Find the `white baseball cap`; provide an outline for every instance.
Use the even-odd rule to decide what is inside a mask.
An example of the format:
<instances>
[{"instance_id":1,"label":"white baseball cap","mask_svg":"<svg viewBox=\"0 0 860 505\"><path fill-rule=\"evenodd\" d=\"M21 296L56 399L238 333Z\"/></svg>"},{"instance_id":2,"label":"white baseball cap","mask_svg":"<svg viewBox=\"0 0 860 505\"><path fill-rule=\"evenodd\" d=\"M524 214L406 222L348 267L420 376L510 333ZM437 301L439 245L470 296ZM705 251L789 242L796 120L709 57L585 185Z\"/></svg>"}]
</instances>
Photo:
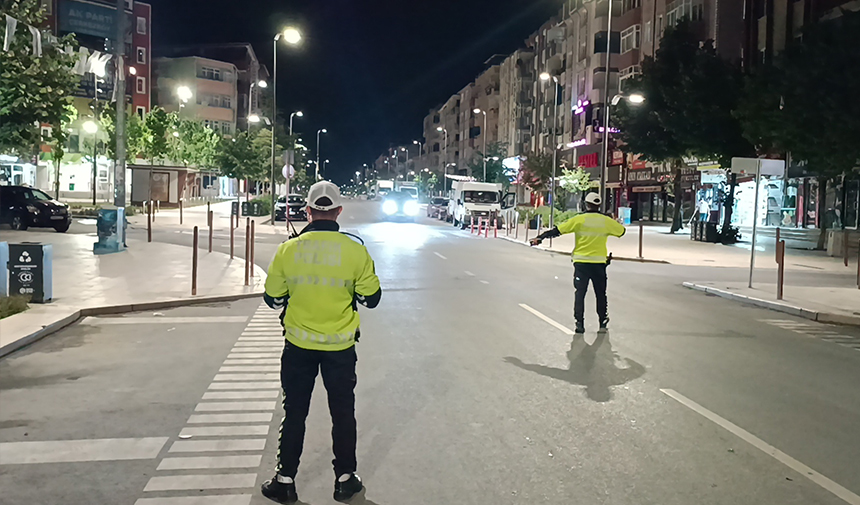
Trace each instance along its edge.
<instances>
[{"instance_id":1,"label":"white baseball cap","mask_svg":"<svg viewBox=\"0 0 860 505\"><path fill-rule=\"evenodd\" d=\"M328 181L320 181L311 186L308 193L307 201L310 208L321 211L326 211L341 207L341 194L337 185Z\"/></svg>"},{"instance_id":2,"label":"white baseball cap","mask_svg":"<svg viewBox=\"0 0 860 505\"><path fill-rule=\"evenodd\" d=\"M592 192L586 196L585 201L586 203L594 205L600 205L601 203L601 199L598 193Z\"/></svg>"}]
</instances>

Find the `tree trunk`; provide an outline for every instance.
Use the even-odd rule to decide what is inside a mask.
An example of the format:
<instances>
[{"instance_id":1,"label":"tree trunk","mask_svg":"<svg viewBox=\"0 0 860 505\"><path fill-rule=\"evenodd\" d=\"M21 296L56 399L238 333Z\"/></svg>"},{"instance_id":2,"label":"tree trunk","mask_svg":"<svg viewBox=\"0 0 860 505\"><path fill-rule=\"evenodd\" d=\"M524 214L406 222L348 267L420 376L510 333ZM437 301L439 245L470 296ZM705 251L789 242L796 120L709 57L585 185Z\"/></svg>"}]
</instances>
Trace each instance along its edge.
<instances>
[{"instance_id":1,"label":"tree trunk","mask_svg":"<svg viewBox=\"0 0 860 505\"><path fill-rule=\"evenodd\" d=\"M674 203L673 212L673 219L670 231L673 234L682 228L681 217L681 209L683 204L682 199L682 184L681 180L682 176L682 172L680 164L680 160L676 160L672 163L675 165L673 180Z\"/></svg>"},{"instance_id":2,"label":"tree trunk","mask_svg":"<svg viewBox=\"0 0 860 505\"><path fill-rule=\"evenodd\" d=\"M820 228L820 232L818 240L817 249L822 250L826 248L826 240L828 227L826 211L827 177L819 177L819 182L817 204L816 214L818 218Z\"/></svg>"},{"instance_id":3,"label":"tree trunk","mask_svg":"<svg viewBox=\"0 0 860 505\"><path fill-rule=\"evenodd\" d=\"M60 199L60 170L61 158L57 158L59 159L55 159L55 180L54 185L55 195L55 199L58 200Z\"/></svg>"}]
</instances>

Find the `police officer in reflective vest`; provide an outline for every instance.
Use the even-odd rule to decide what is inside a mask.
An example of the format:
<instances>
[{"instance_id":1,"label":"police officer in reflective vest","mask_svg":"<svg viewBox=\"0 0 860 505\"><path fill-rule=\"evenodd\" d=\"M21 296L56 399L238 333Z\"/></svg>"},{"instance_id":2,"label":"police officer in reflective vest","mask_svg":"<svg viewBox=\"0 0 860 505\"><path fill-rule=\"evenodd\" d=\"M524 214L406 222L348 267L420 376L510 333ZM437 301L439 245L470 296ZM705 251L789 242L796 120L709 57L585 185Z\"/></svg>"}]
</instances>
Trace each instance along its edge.
<instances>
[{"instance_id":1,"label":"police officer in reflective vest","mask_svg":"<svg viewBox=\"0 0 860 505\"><path fill-rule=\"evenodd\" d=\"M309 223L297 237L281 244L270 265L265 286L265 301L272 309L284 309L282 317L286 341L282 357L281 374L285 413L280 432L277 475L262 485L262 494L279 503L295 503L298 499L295 481L303 446L306 419L317 374L321 371L331 413L335 479L334 500L346 501L362 490L362 482L356 474L356 423L355 416L356 356L355 345L359 335L358 304L374 309L381 299L381 289L373 261L365 247L340 231L336 220L342 210L340 193L337 185L324 181L313 184L308 193Z\"/></svg>"},{"instance_id":2,"label":"police officer in reflective vest","mask_svg":"<svg viewBox=\"0 0 860 505\"><path fill-rule=\"evenodd\" d=\"M584 302L590 281L593 285L597 301L597 311L599 319L600 331L607 331L609 322L606 293L607 280L606 267L611 258L607 256L607 240L609 236L620 237L625 234L626 228L615 220L599 212L601 197L596 193L589 193L585 199L587 212L577 215L554 228L543 233L529 242L534 247L547 238L553 238L570 233L575 233L575 247L573 251L575 298L574 315L576 322L575 332L581 334L585 332L584 319Z\"/></svg>"}]
</instances>

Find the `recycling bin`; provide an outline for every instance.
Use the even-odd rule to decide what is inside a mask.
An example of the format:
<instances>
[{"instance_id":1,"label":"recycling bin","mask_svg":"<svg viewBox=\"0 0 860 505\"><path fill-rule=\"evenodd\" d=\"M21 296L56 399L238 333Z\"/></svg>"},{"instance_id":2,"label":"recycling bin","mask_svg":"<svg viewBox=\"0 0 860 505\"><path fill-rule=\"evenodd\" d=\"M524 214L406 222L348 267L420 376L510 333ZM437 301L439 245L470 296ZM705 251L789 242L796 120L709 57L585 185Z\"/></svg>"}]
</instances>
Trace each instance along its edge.
<instances>
[{"instance_id":1,"label":"recycling bin","mask_svg":"<svg viewBox=\"0 0 860 505\"><path fill-rule=\"evenodd\" d=\"M29 296L32 303L49 303L52 299L52 245L33 242L24 242L22 243L9 245L9 260L8 265L10 294Z\"/></svg>"},{"instance_id":2,"label":"recycling bin","mask_svg":"<svg viewBox=\"0 0 860 505\"><path fill-rule=\"evenodd\" d=\"M231 204L231 214L238 217L240 215L239 212L239 202L237 201L232 201Z\"/></svg>"},{"instance_id":3,"label":"recycling bin","mask_svg":"<svg viewBox=\"0 0 860 505\"><path fill-rule=\"evenodd\" d=\"M242 216L249 216L250 214L250 203L246 201L241 203L241 210Z\"/></svg>"},{"instance_id":4,"label":"recycling bin","mask_svg":"<svg viewBox=\"0 0 860 505\"><path fill-rule=\"evenodd\" d=\"M4 297L9 295L8 288L8 268L9 250L7 242L0 242L0 266L2 266L2 271L0 271L0 297Z\"/></svg>"},{"instance_id":5,"label":"recycling bin","mask_svg":"<svg viewBox=\"0 0 860 505\"><path fill-rule=\"evenodd\" d=\"M93 249L94 255L106 254L124 251L125 215L125 208L108 207L99 209L97 221L97 231L98 241L94 244ZM123 223L119 227L118 223Z\"/></svg>"}]
</instances>

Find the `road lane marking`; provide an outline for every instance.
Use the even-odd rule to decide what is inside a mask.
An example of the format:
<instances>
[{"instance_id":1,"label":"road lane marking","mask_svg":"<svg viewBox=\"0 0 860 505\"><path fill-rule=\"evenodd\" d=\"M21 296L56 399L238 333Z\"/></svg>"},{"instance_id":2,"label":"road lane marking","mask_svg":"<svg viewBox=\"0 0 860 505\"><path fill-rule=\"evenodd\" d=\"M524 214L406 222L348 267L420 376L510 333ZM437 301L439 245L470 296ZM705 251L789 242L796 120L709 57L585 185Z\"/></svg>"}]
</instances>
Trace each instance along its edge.
<instances>
[{"instance_id":1,"label":"road lane marking","mask_svg":"<svg viewBox=\"0 0 860 505\"><path fill-rule=\"evenodd\" d=\"M480 280L481 283L486 285L491 284L488 281L484 280Z\"/></svg>"},{"instance_id":2,"label":"road lane marking","mask_svg":"<svg viewBox=\"0 0 860 505\"><path fill-rule=\"evenodd\" d=\"M106 461L155 459L169 439L165 437L152 437L150 438L91 439L79 440L38 441L0 443L0 465Z\"/></svg>"},{"instance_id":3,"label":"road lane marking","mask_svg":"<svg viewBox=\"0 0 860 505\"><path fill-rule=\"evenodd\" d=\"M245 323L249 320L247 316L223 316L201 317L192 317L88 317L81 323L93 325L113 325L166 324L208 324L237 323Z\"/></svg>"},{"instance_id":4,"label":"road lane marking","mask_svg":"<svg viewBox=\"0 0 860 505\"><path fill-rule=\"evenodd\" d=\"M280 381L259 381L255 382L232 382L214 383L209 386L209 390L251 390L274 389L280 389L281 387Z\"/></svg>"},{"instance_id":5,"label":"road lane marking","mask_svg":"<svg viewBox=\"0 0 860 505\"><path fill-rule=\"evenodd\" d=\"M161 498L141 498L136 501L134 505L250 505L252 494L243 494L241 495L201 496Z\"/></svg>"},{"instance_id":6,"label":"road lane marking","mask_svg":"<svg viewBox=\"0 0 860 505\"><path fill-rule=\"evenodd\" d=\"M238 373L234 374L230 373L226 374L219 373L214 377L214 381L255 381L276 380L280 379L280 373Z\"/></svg>"},{"instance_id":7,"label":"road lane marking","mask_svg":"<svg viewBox=\"0 0 860 505\"><path fill-rule=\"evenodd\" d=\"M257 399L265 399L278 398L280 393L276 390L267 390L263 391L239 391L217 392L205 392L201 400L234 400Z\"/></svg>"},{"instance_id":8,"label":"road lane marking","mask_svg":"<svg viewBox=\"0 0 860 505\"><path fill-rule=\"evenodd\" d=\"M210 402L199 403L194 410L197 412L219 412L242 411L267 411L276 409L276 401L253 401L251 402Z\"/></svg>"},{"instance_id":9,"label":"road lane marking","mask_svg":"<svg viewBox=\"0 0 860 505\"><path fill-rule=\"evenodd\" d=\"M241 337L237 340L240 342L250 342L254 341L263 342L285 342L285 338L282 336L249 336L245 337Z\"/></svg>"},{"instance_id":10,"label":"road lane marking","mask_svg":"<svg viewBox=\"0 0 860 505\"><path fill-rule=\"evenodd\" d=\"M472 277L476 275L475 274L469 271L464 271L464 273L468 276Z\"/></svg>"},{"instance_id":11,"label":"road lane marking","mask_svg":"<svg viewBox=\"0 0 860 505\"><path fill-rule=\"evenodd\" d=\"M278 359L282 356L280 352L275 353L275 352L258 353L254 352L247 352L246 353L244 349L240 352L232 351L231 355L228 355L227 359L256 359L261 358Z\"/></svg>"},{"instance_id":12,"label":"road lane marking","mask_svg":"<svg viewBox=\"0 0 860 505\"><path fill-rule=\"evenodd\" d=\"M167 491L217 489L254 488L258 474L252 473L245 473L242 474L185 475L175 476L152 477L144 489L144 492L161 491Z\"/></svg>"},{"instance_id":13,"label":"road lane marking","mask_svg":"<svg viewBox=\"0 0 860 505\"><path fill-rule=\"evenodd\" d=\"M446 259L448 258L438 252L434 252L435 255L444 260L448 260Z\"/></svg>"},{"instance_id":14,"label":"road lane marking","mask_svg":"<svg viewBox=\"0 0 860 505\"><path fill-rule=\"evenodd\" d=\"M247 425L243 426L217 426L195 427L184 427L178 436L183 437L193 437L197 436L202 437L237 436L264 436L268 435L269 429L269 425Z\"/></svg>"},{"instance_id":15,"label":"road lane marking","mask_svg":"<svg viewBox=\"0 0 860 505\"><path fill-rule=\"evenodd\" d=\"M156 470L214 469L227 468L256 468L260 466L262 459L262 455L245 455L243 456L209 456L187 457L168 457L162 460Z\"/></svg>"},{"instance_id":16,"label":"road lane marking","mask_svg":"<svg viewBox=\"0 0 860 505\"><path fill-rule=\"evenodd\" d=\"M236 347L283 347L285 344L284 338L279 340L271 341L253 341L249 342L245 341L238 341L233 345Z\"/></svg>"},{"instance_id":17,"label":"road lane marking","mask_svg":"<svg viewBox=\"0 0 860 505\"><path fill-rule=\"evenodd\" d=\"M219 372L225 373L234 372L280 372L280 366L276 365L248 365L246 366L222 366Z\"/></svg>"},{"instance_id":18,"label":"road lane marking","mask_svg":"<svg viewBox=\"0 0 860 505\"><path fill-rule=\"evenodd\" d=\"M671 389L660 389L661 392L733 434L798 473L835 495L850 505L860 505L860 497L849 490L762 440L740 427L675 391Z\"/></svg>"},{"instance_id":19,"label":"road lane marking","mask_svg":"<svg viewBox=\"0 0 860 505\"><path fill-rule=\"evenodd\" d=\"M821 323L802 323L789 320L773 319L763 319L758 321L760 321L798 334L836 344L845 347L856 349L860 344L860 338L842 334L838 330L834 325L825 325Z\"/></svg>"},{"instance_id":20,"label":"road lane marking","mask_svg":"<svg viewBox=\"0 0 860 505\"><path fill-rule=\"evenodd\" d=\"M228 359L224 361L223 366L253 365L280 365L280 360L276 358L271 358L267 359Z\"/></svg>"},{"instance_id":21,"label":"road lane marking","mask_svg":"<svg viewBox=\"0 0 860 505\"><path fill-rule=\"evenodd\" d=\"M527 305L520 303L519 306L541 319L564 333L568 335L574 335L575 333L571 330L538 311Z\"/></svg>"},{"instance_id":22,"label":"road lane marking","mask_svg":"<svg viewBox=\"0 0 860 505\"><path fill-rule=\"evenodd\" d=\"M283 345L275 347L275 346L268 347L260 346L250 347L246 347L238 346L231 349L230 353L263 353L272 351L276 351L279 356L282 348L283 350Z\"/></svg>"},{"instance_id":23,"label":"road lane marking","mask_svg":"<svg viewBox=\"0 0 860 505\"><path fill-rule=\"evenodd\" d=\"M214 452L253 451L263 451L265 448L266 440L261 438L255 439L233 439L211 440L180 440L173 443L168 452L173 453Z\"/></svg>"},{"instance_id":24,"label":"road lane marking","mask_svg":"<svg viewBox=\"0 0 860 505\"><path fill-rule=\"evenodd\" d=\"M272 413L241 413L237 414L195 414L190 416L187 424L204 424L227 423L250 423L271 422L273 415Z\"/></svg>"}]
</instances>

